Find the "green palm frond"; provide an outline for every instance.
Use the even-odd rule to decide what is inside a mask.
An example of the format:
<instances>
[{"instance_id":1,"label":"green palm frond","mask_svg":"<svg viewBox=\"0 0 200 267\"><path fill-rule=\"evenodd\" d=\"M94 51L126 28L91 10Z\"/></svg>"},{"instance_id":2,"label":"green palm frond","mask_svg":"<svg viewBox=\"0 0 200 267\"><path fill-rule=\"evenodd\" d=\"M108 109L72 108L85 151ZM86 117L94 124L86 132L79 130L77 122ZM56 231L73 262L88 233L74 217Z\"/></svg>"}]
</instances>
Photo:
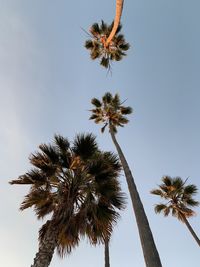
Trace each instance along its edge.
<instances>
[{"instance_id":1,"label":"green palm frond","mask_svg":"<svg viewBox=\"0 0 200 267\"><path fill-rule=\"evenodd\" d=\"M101 34L106 33L107 35L111 32L108 31L110 30L108 25L102 20L101 21L101 27L100 25L101 30Z\"/></svg>"},{"instance_id":2,"label":"green palm frond","mask_svg":"<svg viewBox=\"0 0 200 267\"><path fill-rule=\"evenodd\" d=\"M76 155L81 157L83 159L88 159L90 158L97 152L98 148L97 144L95 139L96 139L94 135L92 134L81 134L77 135L73 143L73 151Z\"/></svg>"},{"instance_id":3,"label":"green palm frond","mask_svg":"<svg viewBox=\"0 0 200 267\"><path fill-rule=\"evenodd\" d=\"M122 116L120 116L117 121L117 123L122 127L123 127L125 123L126 125L129 121L126 117Z\"/></svg>"},{"instance_id":4,"label":"green palm frond","mask_svg":"<svg viewBox=\"0 0 200 267\"><path fill-rule=\"evenodd\" d=\"M94 48L94 44L93 41L90 40L86 40L85 44L85 48L88 49L92 50Z\"/></svg>"},{"instance_id":5,"label":"green palm frond","mask_svg":"<svg viewBox=\"0 0 200 267\"><path fill-rule=\"evenodd\" d=\"M119 47L122 51L126 51L129 50L130 46L128 43L123 43L119 45Z\"/></svg>"},{"instance_id":6,"label":"green palm frond","mask_svg":"<svg viewBox=\"0 0 200 267\"><path fill-rule=\"evenodd\" d=\"M191 197L186 197L188 198L185 197L182 199L185 204L191 207L195 207L199 206L200 203L198 203L200 202L195 200Z\"/></svg>"},{"instance_id":7,"label":"green palm frond","mask_svg":"<svg viewBox=\"0 0 200 267\"><path fill-rule=\"evenodd\" d=\"M112 102L113 98L112 94L110 92L106 92L102 98L102 100L104 104L105 105L110 104Z\"/></svg>"},{"instance_id":8,"label":"green palm frond","mask_svg":"<svg viewBox=\"0 0 200 267\"><path fill-rule=\"evenodd\" d=\"M172 184L172 178L169 176L164 176L162 179L163 183L167 186L171 186Z\"/></svg>"},{"instance_id":9,"label":"green palm frond","mask_svg":"<svg viewBox=\"0 0 200 267\"><path fill-rule=\"evenodd\" d=\"M60 152L67 152L68 148L69 150L70 144L70 143L67 138L65 138L62 136L57 134L57 135L54 136L54 142Z\"/></svg>"},{"instance_id":10,"label":"green palm frond","mask_svg":"<svg viewBox=\"0 0 200 267\"><path fill-rule=\"evenodd\" d=\"M39 161L41 156L41 160L46 160L47 163L56 164L57 164L59 160L59 156L56 150L55 146L48 144L49 145L45 144L41 144L39 147L39 148L42 152L42 154L40 153L36 153L37 156L38 154L38 159Z\"/></svg>"},{"instance_id":11,"label":"green palm frond","mask_svg":"<svg viewBox=\"0 0 200 267\"><path fill-rule=\"evenodd\" d=\"M95 23L91 26L90 30L89 30L92 35L97 36L101 34L101 30L98 24L99 23Z\"/></svg>"},{"instance_id":12,"label":"green palm frond","mask_svg":"<svg viewBox=\"0 0 200 267\"><path fill-rule=\"evenodd\" d=\"M179 177L175 177L172 182L172 186L176 189L174 190L182 190L184 185L184 181Z\"/></svg>"},{"instance_id":13,"label":"green palm frond","mask_svg":"<svg viewBox=\"0 0 200 267\"><path fill-rule=\"evenodd\" d=\"M91 101L91 102L96 108L100 108L102 106L101 101L96 98L93 98Z\"/></svg>"},{"instance_id":14,"label":"green palm frond","mask_svg":"<svg viewBox=\"0 0 200 267\"><path fill-rule=\"evenodd\" d=\"M109 66L109 57L102 56L104 57L101 58L100 65L101 65L106 68L110 67Z\"/></svg>"},{"instance_id":15,"label":"green palm frond","mask_svg":"<svg viewBox=\"0 0 200 267\"><path fill-rule=\"evenodd\" d=\"M126 107L122 106L120 108L121 114L126 115L128 115L132 113L133 111L134 110L130 107Z\"/></svg>"},{"instance_id":16,"label":"green palm frond","mask_svg":"<svg viewBox=\"0 0 200 267\"><path fill-rule=\"evenodd\" d=\"M152 194L157 195L161 197L161 198L165 198L166 194L166 193L159 189L154 189L149 192Z\"/></svg>"},{"instance_id":17,"label":"green palm frond","mask_svg":"<svg viewBox=\"0 0 200 267\"><path fill-rule=\"evenodd\" d=\"M160 213L165 211L164 210L168 207L166 205L162 204L159 204L155 205L154 209L156 213Z\"/></svg>"},{"instance_id":18,"label":"green palm frond","mask_svg":"<svg viewBox=\"0 0 200 267\"><path fill-rule=\"evenodd\" d=\"M193 195L197 194L198 190L197 186L192 184L185 186L184 189L184 195L187 196Z\"/></svg>"}]
</instances>

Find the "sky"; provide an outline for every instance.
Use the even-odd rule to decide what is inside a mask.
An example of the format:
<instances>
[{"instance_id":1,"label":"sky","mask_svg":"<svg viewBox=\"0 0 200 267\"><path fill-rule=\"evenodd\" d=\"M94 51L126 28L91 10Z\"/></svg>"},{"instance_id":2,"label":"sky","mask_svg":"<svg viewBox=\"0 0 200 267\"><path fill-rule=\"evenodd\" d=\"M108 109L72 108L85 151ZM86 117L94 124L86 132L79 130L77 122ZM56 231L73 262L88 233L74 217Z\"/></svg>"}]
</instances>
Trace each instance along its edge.
<instances>
[{"instance_id":1,"label":"sky","mask_svg":"<svg viewBox=\"0 0 200 267\"><path fill-rule=\"evenodd\" d=\"M112 76L95 61L91 61L84 45L87 35L82 29L88 30L92 23L103 20L109 23L113 20L115 12L115 1L100 0L68 1L36 0L32 1L22 0L0 0L0 120L1 124L0 139L1 144L0 171L1 182L0 199L1 218L0 223L0 266L11 267L26 267L31 265L38 247L38 230L45 221L37 221L32 209L19 212L19 206L29 189L27 186L12 186L7 183L30 169L28 158L31 152L36 151L39 144L52 141L55 132L72 139L77 133L91 132L96 135L99 146L104 150L116 151L107 132L101 135L99 126L88 120L90 115L88 111L91 107L90 100L94 97L101 98L105 92L118 93L134 111L127 126L118 131L117 137L133 173L138 190L145 208L158 250L164 267L199 267L200 254L198 247L184 224L171 217L165 218L154 213L154 204L160 201L157 197L150 194L150 190L159 184L163 175L179 176L200 187L200 144L199 140L200 132L199 118L200 114L200 51L200 19L199 14L200 4L199 0L167 0L125 0L122 18L123 32L131 46L127 56L120 62L112 63ZM124 176L119 177L128 198L127 209L121 213L121 218L114 230L110 246L110 255L111 267L145 267L136 224L130 201ZM61 260L55 252L50 267L56 267L97 267L104 266L103 246L91 247L86 240L82 240L78 248ZM189 221L200 237L200 208L197 208L195 217ZM196 198L200 201L200 191Z\"/></svg>"}]
</instances>

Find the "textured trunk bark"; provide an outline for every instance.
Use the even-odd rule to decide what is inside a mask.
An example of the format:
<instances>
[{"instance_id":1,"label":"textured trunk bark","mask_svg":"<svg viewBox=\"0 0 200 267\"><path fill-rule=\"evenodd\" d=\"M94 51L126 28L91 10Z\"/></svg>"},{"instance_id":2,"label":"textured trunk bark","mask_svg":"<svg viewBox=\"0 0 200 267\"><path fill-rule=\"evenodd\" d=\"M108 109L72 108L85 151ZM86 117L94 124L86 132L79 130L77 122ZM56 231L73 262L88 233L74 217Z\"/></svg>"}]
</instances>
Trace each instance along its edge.
<instances>
[{"instance_id":1,"label":"textured trunk bark","mask_svg":"<svg viewBox=\"0 0 200 267\"><path fill-rule=\"evenodd\" d=\"M185 216L183 216L183 220L187 227L190 232L195 240L200 247L200 240L194 231L192 227L188 221Z\"/></svg>"},{"instance_id":2,"label":"textured trunk bark","mask_svg":"<svg viewBox=\"0 0 200 267\"><path fill-rule=\"evenodd\" d=\"M105 254L105 267L110 267L109 251L109 241L105 241L105 246L104 244L105 248L104 252Z\"/></svg>"},{"instance_id":3,"label":"textured trunk bark","mask_svg":"<svg viewBox=\"0 0 200 267\"><path fill-rule=\"evenodd\" d=\"M138 192L131 172L129 168L128 164L120 147L117 141L111 125L110 126L110 133L114 144L117 150L122 166L123 167L131 198L133 208L135 215L138 228L139 232L140 239L144 256L145 262L147 267L162 267L162 266L158 252L152 234L145 211Z\"/></svg>"},{"instance_id":4,"label":"textured trunk bark","mask_svg":"<svg viewBox=\"0 0 200 267\"><path fill-rule=\"evenodd\" d=\"M124 0L116 0L116 12L114 22L114 24L111 32L107 39L106 44L107 47L115 35L118 27L119 26L122 13L123 8L123 4Z\"/></svg>"},{"instance_id":5,"label":"textured trunk bark","mask_svg":"<svg viewBox=\"0 0 200 267\"><path fill-rule=\"evenodd\" d=\"M47 232L43 240L39 245L39 250L36 254L35 258L34 259L34 263L30 266L33 267L47 267L49 266L51 261L57 244L57 240L58 232L56 228L54 227L55 228L50 228Z\"/></svg>"}]
</instances>

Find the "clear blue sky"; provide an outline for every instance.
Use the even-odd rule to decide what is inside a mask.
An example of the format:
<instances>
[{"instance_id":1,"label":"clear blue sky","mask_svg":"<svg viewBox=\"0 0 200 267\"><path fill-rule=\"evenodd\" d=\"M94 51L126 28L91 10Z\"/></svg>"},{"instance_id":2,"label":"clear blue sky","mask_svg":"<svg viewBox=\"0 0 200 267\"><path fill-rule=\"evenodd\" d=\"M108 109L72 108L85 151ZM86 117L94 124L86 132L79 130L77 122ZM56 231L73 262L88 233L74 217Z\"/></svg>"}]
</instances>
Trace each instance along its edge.
<instances>
[{"instance_id":1,"label":"clear blue sky","mask_svg":"<svg viewBox=\"0 0 200 267\"><path fill-rule=\"evenodd\" d=\"M164 267L199 267L200 250L185 226L174 218L166 218L154 214L153 204L159 201L155 196L150 195L149 191L157 185L163 175L179 176L200 187L200 128L199 124L200 112L200 29L200 0L167 0L125 0L122 19L123 31L131 45L128 55L122 62L113 64L112 75L107 75L105 70L96 61L91 62L87 51L83 46L86 36L81 27L87 30L93 22L98 22L103 19L110 24L114 16L115 1L102 0L68 1L36 0L32 1L22 0L0 0L0 117L1 125L0 138L1 142L0 175L1 179L0 202L1 217L0 224L0 266L11 267L26 267L31 265L37 249L38 230L43 222L37 221L32 210L21 213L18 209L23 197L28 192L28 187L8 185L8 181L17 177L29 169L28 157L41 142L50 142L56 132L72 139L76 133L90 131L97 135L98 142L102 149L115 151L107 132L102 135L98 126L88 121L91 97L100 97L107 91L118 92L122 99L127 99L126 103L134 108L134 114L130 116L130 123L124 129L120 129L117 137L123 149L134 175L155 239ZM128 204L127 210L121 214L121 218L113 234L110 251L111 267L145 267L136 225L131 206ZM62 260L55 254L50 267L95 267L104 267L103 246L91 248L86 241L82 241L79 248ZM197 209L197 216L189 221L200 236L200 209ZM128 192L123 175L121 178L123 189ZM196 198L200 200L200 193Z\"/></svg>"}]
</instances>

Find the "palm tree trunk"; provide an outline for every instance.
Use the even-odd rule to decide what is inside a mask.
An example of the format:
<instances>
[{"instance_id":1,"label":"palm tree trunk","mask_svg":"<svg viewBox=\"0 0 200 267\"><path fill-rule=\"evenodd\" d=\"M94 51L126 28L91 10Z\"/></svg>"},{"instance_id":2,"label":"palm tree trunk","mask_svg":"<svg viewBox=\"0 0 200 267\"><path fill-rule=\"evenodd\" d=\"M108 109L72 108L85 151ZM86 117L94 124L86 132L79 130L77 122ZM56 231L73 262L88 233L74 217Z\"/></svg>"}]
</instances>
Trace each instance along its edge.
<instances>
[{"instance_id":1,"label":"palm tree trunk","mask_svg":"<svg viewBox=\"0 0 200 267\"><path fill-rule=\"evenodd\" d=\"M107 39L106 44L107 47L115 35L118 27L119 26L122 13L123 8L123 4L124 0L116 0L116 12L114 22L114 24L111 32Z\"/></svg>"},{"instance_id":2,"label":"palm tree trunk","mask_svg":"<svg viewBox=\"0 0 200 267\"><path fill-rule=\"evenodd\" d=\"M105 251L104 249L105 261L105 267L110 267L109 252L109 241L105 241L105 246L104 244Z\"/></svg>"},{"instance_id":3,"label":"palm tree trunk","mask_svg":"<svg viewBox=\"0 0 200 267\"><path fill-rule=\"evenodd\" d=\"M145 262L147 267L162 267L162 266L158 252L152 234L145 211L138 192L131 172L129 168L128 164L122 151L116 139L115 134L112 128L111 124L109 128L110 129L110 133L114 144L117 150L125 175L132 202L133 208L136 218L136 220L139 232L140 239L143 251Z\"/></svg>"},{"instance_id":4,"label":"palm tree trunk","mask_svg":"<svg viewBox=\"0 0 200 267\"><path fill-rule=\"evenodd\" d=\"M196 240L197 243L200 247L200 240L196 234L192 227L188 221L185 216L181 216L183 217L183 220L187 227L190 232L195 240Z\"/></svg>"},{"instance_id":5,"label":"palm tree trunk","mask_svg":"<svg viewBox=\"0 0 200 267\"><path fill-rule=\"evenodd\" d=\"M55 248L56 248L57 242L58 230L56 230L55 226L54 228L50 227L50 228L45 235L45 236L42 241L39 245L39 250L36 254L35 258L34 259L34 263L30 266L33 267L47 267L49 266L53 256Z\"/></svg>"}]
</instances>

